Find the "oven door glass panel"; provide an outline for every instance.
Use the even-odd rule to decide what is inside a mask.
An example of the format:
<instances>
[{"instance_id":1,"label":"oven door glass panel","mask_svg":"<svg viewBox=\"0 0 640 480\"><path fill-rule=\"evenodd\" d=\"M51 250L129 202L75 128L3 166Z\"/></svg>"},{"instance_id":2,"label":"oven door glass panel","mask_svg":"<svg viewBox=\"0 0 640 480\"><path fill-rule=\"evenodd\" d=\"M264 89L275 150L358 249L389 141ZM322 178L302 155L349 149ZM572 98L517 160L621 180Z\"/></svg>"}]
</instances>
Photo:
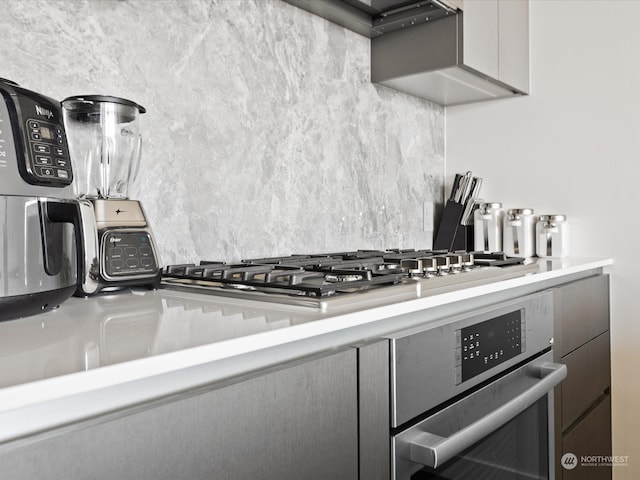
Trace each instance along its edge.
<instances>
[{"instance_id":1,"label":"oven door glass panel","mask_svg":"<svg viewBox=\"0 0 640 480\"><path fill-rule=\"evenodd\" d=\"M549 475L549 454L548 401L546 395L502 427L435 470L427 467L411 476L411 480L536 480L547 479Z\"/></svg>"},{"instance_id":2,"label":"oven door glass panel","mask_svg":"<svg viewBox=\"0 0 640 480\"><path fill-rule=\"evenodd\" d=\"M553 432L552 397L553 388L566 377L566 365L551 363L552 353L548 352L524 365L469 393L453 403L447 405L397 434L393 439L395 480L444 479L499 480L503 478L511 480L548 479Z\"/></svg>"}]
</instances>

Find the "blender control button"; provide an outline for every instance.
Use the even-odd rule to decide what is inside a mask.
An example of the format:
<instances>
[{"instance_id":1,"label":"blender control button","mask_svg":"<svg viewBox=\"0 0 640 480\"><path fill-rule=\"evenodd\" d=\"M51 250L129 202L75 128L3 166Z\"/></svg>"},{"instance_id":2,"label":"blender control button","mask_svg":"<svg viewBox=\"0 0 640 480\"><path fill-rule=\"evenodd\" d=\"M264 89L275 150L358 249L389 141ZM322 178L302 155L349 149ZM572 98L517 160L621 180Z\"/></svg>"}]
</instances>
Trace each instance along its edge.
<instances>
[{"instance_id":1,"label":"blender control button","mask_svg":"<svg viewBox=\"0 0 640 480\"><path fill-rule=\"evenodd\" d=\"M36 153L50 153L50 148L48 145L40 144L33 144L33 148Z\"/></svg>"},{"instance_id":2,"label":"blender control button","mask_svg":"<svg viewBox=\"0 0 640 480\"><path fill-rule=\"evenodd\" d=\"M144 256L150 256L152 253L152 251L150 247L148 246L141 246L140 249L140 254Z\"/></svg>"},{"instance_id":3,"label":"blender control button","mask_svg":"<svg viewBox=\"0 0 640 480\"><path fill-rule=\"evenodd\" d=\"M66 156L63 148L59 147L54 147L54 150L56 155L61 157L65 157Z\"/></svg>"},{"instance_id":4,"label":"blender control button","mask_svg":"<svg viewBox=\"0 0 640 480\"><path fill-rule=\"evenodd\" d=\"M36 132L32 132L32 138L35 140L41 140L42 137L41 137L40 133Z\"/></svg>"},{"instance_id":5,"label":"blender control button","mask_svg":"<svg viewBox=\"0 0 640 480\"><path fill-rule=\"evenodd\" d=\"M125 264L123 260L119 259L115 259L110 262L112 268L115 269L119 269L123 267L124 267Z\"/></svg>"},{"instance_id":6,"label":"blender control button","mask_svg":"<svg viewBox=\"0 0 640 480\"><path fill-rule=\"evenodd\" d=\"M38 165L52 165L52 161L50 157L42 156L36 156L35 159L35 163Z\"/></svg>"},{"instance_id":7,"label":"blender control button","mask_svg":"<svg viewBox=\"0 0 640 480\"><path fill-rule=\"evenodd\" d=\"M68 179L69 177L68 171L60 169L58 170L57 171L58 177L61 178Z\"/></svg>"},{"instance_id":8,"label":"blender control button","mask_svg":"<svg viewBox=\"0 0 640 480\"><path fill-rule=\"evenodd\" d=\"M66 168L68 166L68 162L66 159L56 158L56 165L60 167Z\"/></svg>"},{"instance_id":9,"label":"blender control button","mask_svg":"<svg viewBox=\"0 0 640 480\"><path fill-rule=\"evenodd\" d=\"M134 258L129 258L131 259L127 259L126 262L127 267L136 267L140 264L139 263L138 259Z\"/></svg>"},{"instance_id":10,"label":"blender control button","mask_svg":"<svg viewBox=\"0 0 640 480\"><path fill-rule=\"evenodd\" d=\"M152 258L142 258L140 261L141 265L145 267L152 267L154 262Z\"/></svg>"},{"instance_id":11,"label":"blender control button","mask_svg":"<svg viewBox=\"0 0 640 480\"><path fill-rule=\"evenodd\" d=\"M109 255L113 258L121 257L123 252L122 248L116 247L114 248L109 249Z\"/></svg>"},{"instance_id":12,"label":"blender control button","mask_svg":"<svg viewBox=\"0 0 640 480\"><path fill-rule=\"evenodd\" d=\"M138 252L137 248L133 247L126 247L125 250L125 254L128 256L136 256L136 255Z\"/></svg>"},{"instance_id":13,"label":"blender control button","mask_svg":"<svg viewBox=\"0 0 640 480\"><path fill-rule=\"evenodd\" d=\"M30 121L29 123L29 127L32 129L38 129L40 127L39 123L34 121Z\"/></svg>"}]
</instances>

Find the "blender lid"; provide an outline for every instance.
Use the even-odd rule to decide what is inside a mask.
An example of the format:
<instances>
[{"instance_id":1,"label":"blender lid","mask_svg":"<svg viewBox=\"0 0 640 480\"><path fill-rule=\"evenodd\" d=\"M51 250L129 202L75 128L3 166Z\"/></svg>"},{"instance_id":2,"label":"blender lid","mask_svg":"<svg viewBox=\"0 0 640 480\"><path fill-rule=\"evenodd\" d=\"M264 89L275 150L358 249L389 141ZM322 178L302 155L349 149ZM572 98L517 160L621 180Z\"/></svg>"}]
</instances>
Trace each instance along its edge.
<instances>
[{"instance_id":1,"label":"blender lid","mask_svg":"<svg viewBox=\"0 0 640 480\"><path fill-rule=\"evenodd\" d=\"M140 105L130 100L118 97L102 95L75 95L77 96L66 97L61 103L63 104L69 102L76 102L89 104L100 103L115 103L128 106L135 108L142 114L146 113L146 109ZM73 106L73 110L80 110L82 107Z\"/></svg>"}]
</instances>

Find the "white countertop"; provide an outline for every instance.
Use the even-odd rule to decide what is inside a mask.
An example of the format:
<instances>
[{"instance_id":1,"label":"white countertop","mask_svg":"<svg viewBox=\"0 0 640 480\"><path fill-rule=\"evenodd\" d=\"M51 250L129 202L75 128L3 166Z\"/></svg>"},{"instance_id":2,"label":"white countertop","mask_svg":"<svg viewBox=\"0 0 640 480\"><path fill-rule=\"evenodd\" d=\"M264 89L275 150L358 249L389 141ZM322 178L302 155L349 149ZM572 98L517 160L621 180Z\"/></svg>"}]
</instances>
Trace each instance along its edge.
<instances>
[{"instance_id":1,"label":"white countertop","mask_svg":"<svg viewBox=\"0 0 640 480\"><path fill-rule=\"evenodd\" d=\"M487 283L420 291L419 296L372 308L327 312L306 307L235 299L165 289L102 295L86 299L71 298L57 310L32 317L0 323L0 431L0 443L26 435L257 370L296 358L364 341L430 321L427 313L420 317L412 314L502 293L515 295L571 280L573 276L592 274L613 263L610 259L569 259L538 260L534 273L507 279L498 277Z\"/></svg>"}]
</instances>

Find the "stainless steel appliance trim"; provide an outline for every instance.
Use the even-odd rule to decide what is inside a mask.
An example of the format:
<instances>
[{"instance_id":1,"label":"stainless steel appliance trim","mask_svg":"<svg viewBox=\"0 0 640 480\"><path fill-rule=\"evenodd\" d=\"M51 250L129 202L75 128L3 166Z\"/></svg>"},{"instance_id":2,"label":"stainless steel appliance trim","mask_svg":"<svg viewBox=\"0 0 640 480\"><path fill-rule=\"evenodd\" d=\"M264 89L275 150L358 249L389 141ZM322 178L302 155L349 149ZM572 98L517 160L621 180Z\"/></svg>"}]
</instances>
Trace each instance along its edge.
<instances>
[{"instance_id":1,"label":"stainless steel appliance trim","mask_svg":"<svg viewBox=\"0 0 640 480\"><path fill-rule=\"evenodd\" d=\"M82 263L79 270L78 279L78 291L82 294L90 295L96 292L99 286L98 277L98 240L95 216L93 204L87 200L78 200L79 216L79 222L81 230L80 235L82 238Z\"/></svg>"},{"instance_id":2,"label":"stainless steel appliance trim","mask_svg":"<svg viewBox=\"0 0 640 480\"><path fill-rule=\"evenodd\" d=\"M76 282L76 249L71 222L63 227L63 248L60 252L61 270L53 275L45 272L42 215L40 209L41 204L75 203L71 200L42 197L0 195L0 220L2 224L0 231L0 297L17 297L23 295L30 295L74 286Z\"/></svg>"},{"instance_id":3,"label":"stainless steel appliance trim","mask_svg":"<svg viewBox=\"0 0 640 480\"><path fill-rule=\"evenodd\" d=\"M475 311L467 312L451 317L428 321L429 312L417 312L413 315L424 317L426 325L389 335L391 342L390 352L391 358L391 427L396 428L427 411L493 377L503 371L524 361L549 347L553 336L553 313L552 292L545 291L494 304ZM523 317L526 323L525 351L459 384L455 384L456 356L456 331L469 326L479 324L485 321L517 310L523 310Z\"/></svg>"},{"instance_id":4,"label":"stainless steel appliance trim","mask_svg":"<svg viewBox=\"0 0 640 480\"><path fill-rule=\"evenodd\" d=\"M436 468L514 418L550 391L566 377L567 369L565 365L550 362L546 362L538 367L541 380L527 390L490 413L446 438L427 432L421 432L410 442L410 460L432 468Z\"/></svg>"},{"instance_id":5,"label":"stainless steel appliance trim","mask_svg":"<svg viewBox=\"0 0 640 480\"><path fill-rule=\"evenodd\" d=\"M147 227L148 224L141 205L139 201L126 199L92 199L95 211L97 229L105 229L111 227Z\"/></svg>"}]
</instances>

